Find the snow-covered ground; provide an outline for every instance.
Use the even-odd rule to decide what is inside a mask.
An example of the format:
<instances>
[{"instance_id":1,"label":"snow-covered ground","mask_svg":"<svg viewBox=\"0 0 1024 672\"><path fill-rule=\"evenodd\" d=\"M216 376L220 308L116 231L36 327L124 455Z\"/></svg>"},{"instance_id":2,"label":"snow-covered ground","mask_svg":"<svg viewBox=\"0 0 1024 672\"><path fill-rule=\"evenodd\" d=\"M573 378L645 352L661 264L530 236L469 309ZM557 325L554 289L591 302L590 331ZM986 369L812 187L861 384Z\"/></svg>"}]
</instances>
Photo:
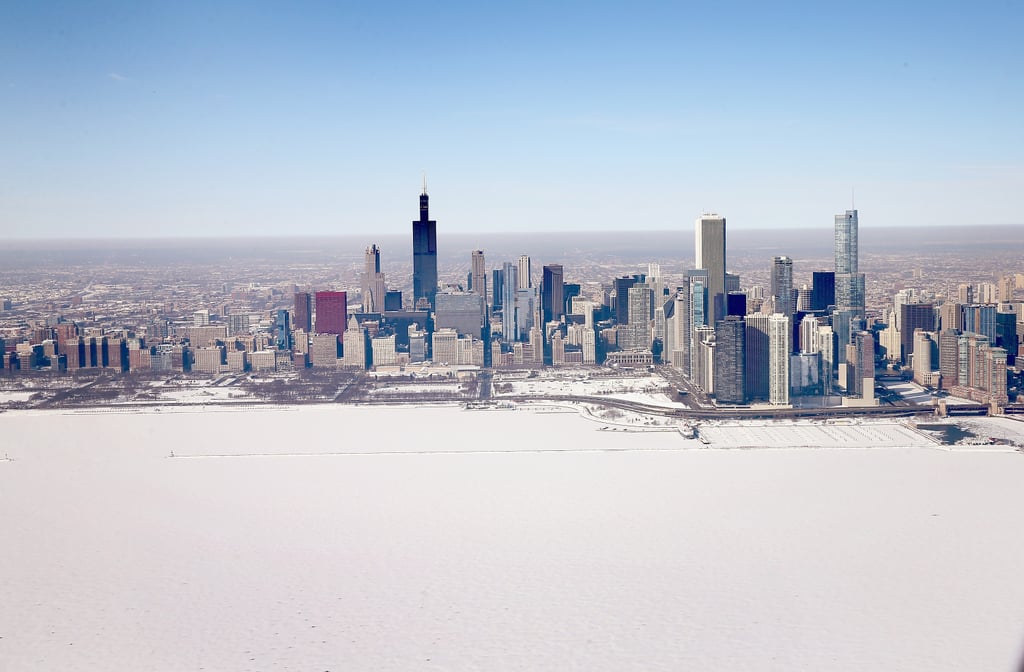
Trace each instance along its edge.
<instances>
[{"instance_id":1,"label":"snow-covered ground","mask_svg":"<svg viewBox=\"0 0 1024 672\"><path fill-rule=\"evenodd\" d=\"M383 385L372 390L372 395L391 395L398 394L402 395L415 394L449 393L454 394L461 393L463 386L459 382L452 381L441 383L404 383L396 385Z\"/></svg>"},{"instance_id":2,"label":"snow-covered ground","mask_svg":"<svg viewBox=\"0 0 1024 672\"><path fill-rule=\"evenodd\" d=\"M881 383L885 388L899 393L904 399L913 403L924 405L931 405L937 402L932 393L920 385L911 381L906 381L897 383L888 381ZM965 405L976 404L977 402L967 399L947 395L944 399L948 405Z\"/></svg>"},{"instance_id":3,"label":"snow-covered ground","mask_svg":"<svg viewBox=\"0 0 1024 672\"><path fill-rule=\"evenodd\" d=\"M29 400L36 391L37 390L23 391L8 391L0 390L0 404L15 402L24 402Z\"/></svg>"},{"instance_id":4,"label":"snow-covered ground","mask_svg":"<svg viewBox=\"0 0 1024 672\"><path fill-rule=\"evenodd\" d=\"M583 396L605 396L612 398L638 402L656 406L682 408L683 404L669 399L664 392L671 387L662 376L639 374L619 377L603 376L590 376L584 373L571 375L558 371L548 372L534 378L526 378L519 375L497 374L494 379L495 388L494 397L531 395L542 396L558 395ZM511 384L511 391L502 391L502 383Z\"/></svg>"},{"instance_id":5,"label":"snow-covered ground","mask_svg":"<svg viewBox=\"0 0 1024 672\"><path fill-rule=\"evenodd\" d=\"M169 388L152 388L159 392L161 399L172 402L189 404L200 403L222 403L243 400L252 397L237 387L217 387L209 385L206 386Z\"/></svg>"},{"instance_id":6,"label":"snow-covered ground","mask_svg":"<svg viewBox=\"0 0 1024 672\"><path fill-rule=\"evenodd\" d=\"M899 422L869 421L862 422L854 421L822 422L800 421L705 423L699 425L699 436L713 448L860 448L929 447L937 445L938 441Z\"/></svg>"},{"instance_id":7,"label":"snow-covered ground","mask_svg":"<svg viewBox=\"0 0 1024 672\"><path fill-rule=\"evenodd\" d=\"M881 450L695 450L677 434L608 432L574 414L428 407L309 406L245 411L180 407L140 413L7 412L0 414L0 484L0 668L7 672L59 669L246 670L1015 670L1024 631L1024 535L1024 456L1013 450L990 452L897 448ZM987 429L1016 421L971 418Z\"/></svg>"}]
</instances>

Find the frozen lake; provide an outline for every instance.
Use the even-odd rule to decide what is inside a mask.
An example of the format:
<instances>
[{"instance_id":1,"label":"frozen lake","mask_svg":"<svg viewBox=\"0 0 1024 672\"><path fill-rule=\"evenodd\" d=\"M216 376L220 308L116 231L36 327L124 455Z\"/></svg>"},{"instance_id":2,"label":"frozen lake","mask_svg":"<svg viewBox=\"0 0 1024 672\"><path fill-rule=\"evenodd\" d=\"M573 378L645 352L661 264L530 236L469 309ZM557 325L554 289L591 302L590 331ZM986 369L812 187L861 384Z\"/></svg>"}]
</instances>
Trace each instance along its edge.
<instances>
[{"instance_id":1,"label":"frozen lake","mask_svg":"<svg viewBox=\"0 0 1024 672\"><path fill-rule=\"evenodd\" d=\"M1024 455L1008 450L943 450L936 447L857 449L695 450L677 434L609 432L573 414L424 408L306 407L276 410L121 413L0 413L0 487L0 668L6 672L53 669L246 670L1012 670L1018 663L1024 638Z\"/></svg>"}]
</instances>

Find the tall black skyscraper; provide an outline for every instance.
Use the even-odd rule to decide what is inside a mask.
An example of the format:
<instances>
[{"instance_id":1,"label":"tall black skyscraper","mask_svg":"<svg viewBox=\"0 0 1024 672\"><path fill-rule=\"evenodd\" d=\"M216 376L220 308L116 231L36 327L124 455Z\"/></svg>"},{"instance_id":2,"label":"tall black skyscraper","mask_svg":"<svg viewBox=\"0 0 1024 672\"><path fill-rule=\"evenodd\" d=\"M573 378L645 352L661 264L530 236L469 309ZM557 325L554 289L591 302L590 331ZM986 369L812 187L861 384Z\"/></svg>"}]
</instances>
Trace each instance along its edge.
<instances>
[{"instance_id":1,"label":"tall black skyscraper","mask_svg":"<svg viewBox=\"0 0 1024 672\"><path fill-rule=\"evenodd\" d=\"M814 271L812 274L812 281L811 310L820 311L825 310L830 306L835 306L835 271Z\"/></svg>"},{"instance_id":2,"label":"tall black skyscraper","mask_svg":"<svg viewBox=\"0 0 1024 672\"><path fill-rule=\"evenodd\" d=\"M429 219L429 198L424 181L424 187L420 199L420 218L412 222L413 230L413 285L414 303L425 298L432 310L434 307L438 281L436 235L436 222Z\"/></svg>"},{"instance_id":3,"label":"tall black skyscraper","mask_svg":"<svg viewBox=\"0 0 1024 672\"><path fill-rule=\"evenodd\" d=\"M714 387L715 395L719 402L741 404L746 403L747 399L745 381L745 339L746 323L743 317L730 316L715 323L716 345L714 352Z\"/></svg>"},{"instance_id":4,"label":"tall black skyscraper","mask_svg":"<svg viewBox=\"0 0 1024 672\"><path fill-rule=\"evenodd\" d=\"M628 307L629 303L628 294L629 288L636 284L638 280L636 275L631 276L623 276L614 280L614 285L616 293L615 307L615 316L617 324L628 324Z\"/></svg>"},{"instance_id":5,"label":"tall black skyscraper","mask_svg":"<svg viewBox=\"0 0 1024 672\"><path fill-rule=\"evenodd\" d=\"M564 306L564 287L563 268L561 264L552 264L543 266L542 291L542 299L543 319L545 323L554 320L559 320L563 314Z\"/></svg>"}]
</instances>

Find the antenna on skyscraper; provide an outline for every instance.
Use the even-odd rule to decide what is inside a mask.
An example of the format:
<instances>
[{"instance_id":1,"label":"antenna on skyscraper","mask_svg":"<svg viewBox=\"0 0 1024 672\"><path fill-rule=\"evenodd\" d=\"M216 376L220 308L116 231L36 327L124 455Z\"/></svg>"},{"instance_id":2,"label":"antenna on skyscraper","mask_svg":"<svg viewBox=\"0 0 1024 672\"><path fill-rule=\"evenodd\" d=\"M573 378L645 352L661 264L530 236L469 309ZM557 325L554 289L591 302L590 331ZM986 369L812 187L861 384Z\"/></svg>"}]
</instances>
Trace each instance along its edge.
<instances>
[{"instance_id":1,"label":"antenna on skyscraper","mask_svg":"<svg viewBox=\"0 0 1024 672\"><path fill-rule=\"evenodd\" d=\"M422 192L425 196L427 193L427 183L425 175L425 170L423 173L423 192Z\"/></svg>"}]
</instances>

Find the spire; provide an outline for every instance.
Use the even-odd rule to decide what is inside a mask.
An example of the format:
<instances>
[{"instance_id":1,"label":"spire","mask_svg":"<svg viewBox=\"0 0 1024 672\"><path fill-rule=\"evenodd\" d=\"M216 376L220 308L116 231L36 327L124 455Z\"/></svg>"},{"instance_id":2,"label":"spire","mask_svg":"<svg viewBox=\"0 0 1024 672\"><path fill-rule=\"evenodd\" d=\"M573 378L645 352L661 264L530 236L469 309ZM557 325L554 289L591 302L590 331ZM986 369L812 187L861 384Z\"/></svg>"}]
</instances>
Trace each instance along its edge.
<instances>
[{"instance_id":1,"label":"spire","mask_svg":"<svg viewBox=\"0 0 1024 672\"><path fill-rule=\"evenodd\" d=\"M425 174L425 170L423 173L423 180L422 195L427 195L427 183Z\"/></svg>"}]
</instances>

